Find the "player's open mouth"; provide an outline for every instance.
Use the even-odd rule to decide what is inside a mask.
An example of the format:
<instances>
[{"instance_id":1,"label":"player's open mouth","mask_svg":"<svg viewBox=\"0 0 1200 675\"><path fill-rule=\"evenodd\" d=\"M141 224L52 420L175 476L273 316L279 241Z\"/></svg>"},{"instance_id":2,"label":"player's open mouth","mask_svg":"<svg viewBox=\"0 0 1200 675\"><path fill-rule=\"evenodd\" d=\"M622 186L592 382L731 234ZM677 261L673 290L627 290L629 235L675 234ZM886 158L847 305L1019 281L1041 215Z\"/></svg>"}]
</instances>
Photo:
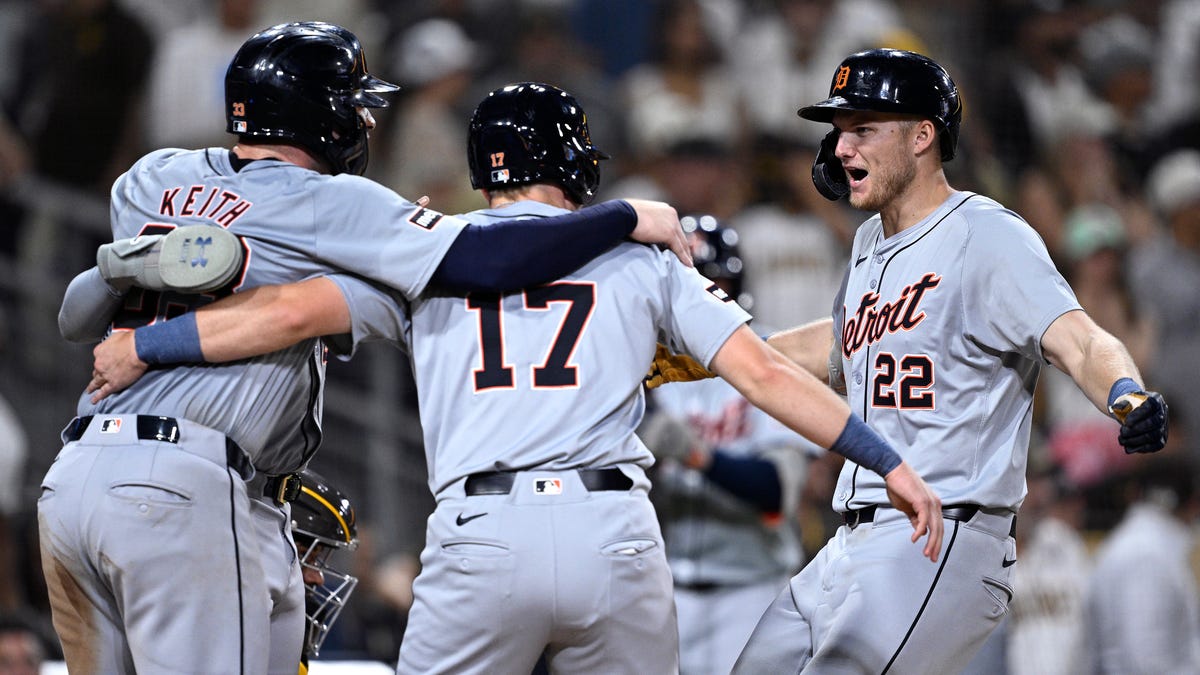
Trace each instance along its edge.
<instances>
[{"instance_id":1,"label":"player's open mouth","mask_svg":"<svg viewBox=\"0 0 1200 675\"><path fill-rule=\"evenodd\" d=\"M851 185L856 185L862 182L868 176L868 171L860 168L846 168L845 171L850 181Z\"/></svg>"}]
</instances>

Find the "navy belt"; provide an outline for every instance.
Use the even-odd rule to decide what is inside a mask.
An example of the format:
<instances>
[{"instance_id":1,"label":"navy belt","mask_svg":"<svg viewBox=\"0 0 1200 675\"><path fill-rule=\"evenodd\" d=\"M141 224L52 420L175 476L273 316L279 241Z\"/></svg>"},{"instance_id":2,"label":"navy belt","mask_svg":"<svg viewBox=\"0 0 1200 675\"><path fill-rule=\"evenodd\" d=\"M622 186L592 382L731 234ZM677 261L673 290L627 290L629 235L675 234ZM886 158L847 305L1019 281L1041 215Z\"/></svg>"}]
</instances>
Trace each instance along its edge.
<instances>
[{"instance_id":1,"label":"navy belt","mask_svg":"<svg viewBox=\"0 0 1200 675\"><path fill-rule=\"evenodd\" d=\"M515 482L515 472L483 472L471 474L467 477L464 487L466 496L493 495L508 494ZM580 469L575 471L588 491L624 491L633 487L633 481L618 468L607 468L605 469Z\"/></svg>"},{"instance_id":2,"label":"navy belt","mask_svg":"<svg viewBox=\"0 0 1200 675\"><path fill-rule=\"evenodd\" d=\"M136 415L136 436L142 440L150 440L178 444L180 437L180 428L176 419L171 417ZM237 471L245 481L255 474L247 454L233 441L226 436L226 455L227 465ZM78 441L86 431L94 416L89 415L73 419L63 433L63 437L67 442Z\"/></svg>"},{"instance_id":3,"label":"navy belt","mask_svg":"<svg viewBox=\"0 0 1200 675\"><path fill-rule=\"evenodd\" d=\"M970 521L980 510L980 506L972 504L956 504L942 507L943 518L963 522ZM872 505L860 509L850 510L843 513L843 522L852 529L860 524L873 522L878 506ZM1014 514L1010 528L1009 536L1016 537L1016 518Z\"/></svg>"},{"instance_id":4,"label":"navy belt","mask_svg":"<svg viewBox=\"0 0 1200 675\"><path fill-rule=\"evenodd\" d=\"M967 504L943 506L942 512L944 518L964 522L971 520L981 508L977 505ZM846 525L853 528L860 524L873 522L878 506L872 505L860 509L852 510L843 513L843 519Z\"/></svg>"}]
</instances>

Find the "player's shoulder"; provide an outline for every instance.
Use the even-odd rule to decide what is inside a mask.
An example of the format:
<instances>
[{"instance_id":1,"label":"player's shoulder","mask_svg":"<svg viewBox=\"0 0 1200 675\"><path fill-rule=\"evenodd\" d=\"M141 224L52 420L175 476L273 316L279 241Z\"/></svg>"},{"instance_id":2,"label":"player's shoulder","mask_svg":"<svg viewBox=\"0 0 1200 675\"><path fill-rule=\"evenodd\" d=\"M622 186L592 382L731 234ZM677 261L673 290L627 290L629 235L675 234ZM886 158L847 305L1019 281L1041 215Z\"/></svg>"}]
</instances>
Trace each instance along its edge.
<instances>
[{"instance_id":1,"label":"player's shoulder","mask_svg":"<svg viewBox=\"0 0 1200 675\"><path fill-rule=\"evenodd\" d=\"M1018 214L990 197L972 192L961 192L951 197L950 203L958 202L956 206L951 206L949 217L962 220L969 227L976 230L983 229L993 231L1015 231L1032 230L1031 226Z\"/></svg>"},{"instance_id":2,"label":"player's shoulder","mask_svg":"<svg viewBox=\"0 0 1200 675\"><path fill-rule=\"evenodd\" d=\"M967 247L975 249L984 255L1000 255L1007 250L1045 250L1045 245L1039 233L1017 213L989 197L973 193L960 193L965 199L951 215L961 221L962 230L966 233Z\"/></svg>"}]
</instances>

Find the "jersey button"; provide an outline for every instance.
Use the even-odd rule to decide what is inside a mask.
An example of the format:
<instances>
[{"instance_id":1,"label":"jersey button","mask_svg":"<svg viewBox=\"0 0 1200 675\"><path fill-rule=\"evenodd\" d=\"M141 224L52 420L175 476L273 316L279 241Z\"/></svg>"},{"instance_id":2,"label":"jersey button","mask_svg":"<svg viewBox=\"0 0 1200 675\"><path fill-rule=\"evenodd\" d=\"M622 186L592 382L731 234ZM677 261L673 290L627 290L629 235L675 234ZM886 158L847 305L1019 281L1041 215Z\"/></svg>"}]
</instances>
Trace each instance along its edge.
<instances>
[{"instance_id":1,"label":"jersey button","mask_svg":"<svg viewBox=\"0 0 1200 675\"><path fill-rule=\"evenodd\" d=\"M861 374L856 374L855 376L855 380L856 384L861 384L863 380L863 378Z\"/></svg>"},{"instance_id":2,"label":"jersey button","mask_svg":"<svg viewBox=\"0 0 1200 675\"><path fill-rule=\"evenodd\" d=\"M875 262L878 263L882 263L884 259L882 255L876 255L875 258Z\"/></svg>"},{"instance_id":3,"label":"jersey button","mask_svg":"<svg viewBox=\"0 0 1200 675\"><path fill-rule=\"evenodd\" d=\"M877 280L873 279L870 282L870 288L874 290L877 286Z\"/></svg>"}]
</instances>

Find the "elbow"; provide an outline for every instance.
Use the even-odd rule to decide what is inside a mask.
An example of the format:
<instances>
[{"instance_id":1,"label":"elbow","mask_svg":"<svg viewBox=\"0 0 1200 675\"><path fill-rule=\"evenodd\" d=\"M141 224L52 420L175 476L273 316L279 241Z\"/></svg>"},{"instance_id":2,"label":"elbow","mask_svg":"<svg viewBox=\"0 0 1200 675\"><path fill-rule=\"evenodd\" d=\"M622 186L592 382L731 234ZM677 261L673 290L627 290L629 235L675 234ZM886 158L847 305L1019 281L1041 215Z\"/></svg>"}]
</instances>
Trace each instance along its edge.
<instances>
[{"instance_id":1,"label":"elbow","mask_svg":"<svg viewBox=\"0 0 1200 675\"><path fill-rule=\"evenodd\" d=\"M774 353L764 351L763 358L755 359L749 364L743 364L743 381L745 388L742 392L744 396L758 407L762 407L762 403L772 392L787 391L795 381L796 375L796 367Z\"/></svg>"}]
</instances>

